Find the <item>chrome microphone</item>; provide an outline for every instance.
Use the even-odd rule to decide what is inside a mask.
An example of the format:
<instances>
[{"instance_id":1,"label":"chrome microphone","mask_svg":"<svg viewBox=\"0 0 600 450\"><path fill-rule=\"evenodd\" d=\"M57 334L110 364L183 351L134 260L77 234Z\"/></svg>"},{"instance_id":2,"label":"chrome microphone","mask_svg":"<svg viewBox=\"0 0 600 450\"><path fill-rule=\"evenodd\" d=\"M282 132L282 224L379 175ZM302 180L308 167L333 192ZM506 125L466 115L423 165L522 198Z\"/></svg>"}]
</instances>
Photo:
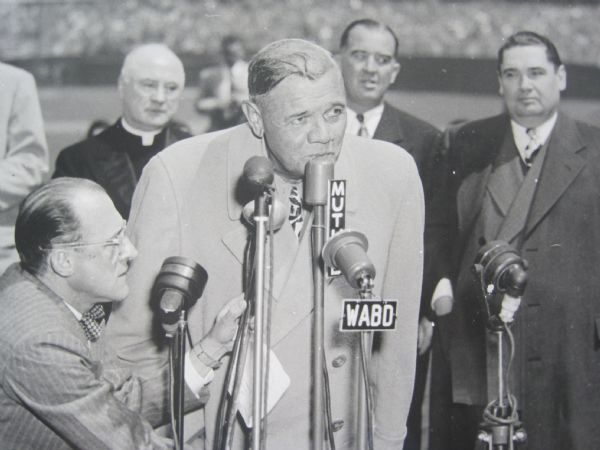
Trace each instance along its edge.
<instances>
[{"instance_id":1,"label":"chrome microphone","mask_svg":"<svg viewBox=\"0 0 600 450\"><path fill-rule=\"evenodd\" d=\"M354 289L362 289L365 280L374 280L376 273L375 267L366 253L368 249L368 240L364 234L353 230L344 230L331 237L325 244L322 251L322 255L325 263L341 271L347 281Z\"/></svg>"}]
</instances>

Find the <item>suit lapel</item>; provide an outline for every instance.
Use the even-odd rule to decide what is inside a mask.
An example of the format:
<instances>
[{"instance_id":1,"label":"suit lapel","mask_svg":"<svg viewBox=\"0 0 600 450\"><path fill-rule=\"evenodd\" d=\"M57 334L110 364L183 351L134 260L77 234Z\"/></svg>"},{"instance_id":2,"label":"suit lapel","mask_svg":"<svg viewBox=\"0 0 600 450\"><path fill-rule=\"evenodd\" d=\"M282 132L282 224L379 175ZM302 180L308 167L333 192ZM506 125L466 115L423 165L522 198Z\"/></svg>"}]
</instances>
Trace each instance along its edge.
<instances>
[{"instance_id":1,"label":"suit lapel","mask_svg":"<svg viewBox=\"0 0 600 450\"><path fill-rule=\"evenodd\" d=\"M404 134L401 123L397 118L393 109L385 102L382 116L373 136L374 140L375 139L391 142L398 145L404 141Z\"/></svg>"},{"instance_id":2,"label":"suit lapel","mask_svg":"<svg viewBox=\"0 0 600 450\"><path fill-rule=\"evenodd\" d=\"M550 138L538 188L534 198L530 214L526 227L526 235L530 233L554 205L584 167L585 161L576 153L585 147L575 126L575 122L559 113L557 122Z\"/></svg>"}]
</instances>

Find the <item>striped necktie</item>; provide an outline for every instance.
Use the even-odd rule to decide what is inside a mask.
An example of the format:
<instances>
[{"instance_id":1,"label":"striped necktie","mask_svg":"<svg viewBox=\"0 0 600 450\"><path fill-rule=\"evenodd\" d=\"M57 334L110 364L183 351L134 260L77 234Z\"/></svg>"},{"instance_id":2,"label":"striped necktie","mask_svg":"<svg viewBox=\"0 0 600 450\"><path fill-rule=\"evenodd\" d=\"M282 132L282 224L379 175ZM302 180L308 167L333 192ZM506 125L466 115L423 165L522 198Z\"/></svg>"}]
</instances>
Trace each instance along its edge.
<instances>
[{"instance_id":1,"label":"striped necktie","mask_svg":"<svg viewBox=\"0 0 600 450\"><path fill-rule=\"evenodd\" d=\"M359 113L356 117L360 125L357 135L360 136L364 137L369 138L369 133L365 123L365 118L363 114Z\"/></svg>"},{"instance_id":2,"label":"striped necktie","mask_svg":"<svg viewBox=\"0 0 600 450\"><path fill-rule=\"evenodd\" d=\"M289 197L290 203L290 207L288 219L297 237L299 237L303 225L302 208L302 200L297 186L293 186L290 193Z\"/></svg>"},{"instance_id":3,"label":"striped necktie","mask_svg":"<svg viewBox=\"0 0 600 450\"><path fill-rule=\"evenodd\" d=\"M542 147L542 144L539 139L536 132L535 128L528 128L526 131L530 139L527 145L524 150L525 155L524 162L527 167L531 167L531 166L536 155Z\"/></svg>"}]
</instances>

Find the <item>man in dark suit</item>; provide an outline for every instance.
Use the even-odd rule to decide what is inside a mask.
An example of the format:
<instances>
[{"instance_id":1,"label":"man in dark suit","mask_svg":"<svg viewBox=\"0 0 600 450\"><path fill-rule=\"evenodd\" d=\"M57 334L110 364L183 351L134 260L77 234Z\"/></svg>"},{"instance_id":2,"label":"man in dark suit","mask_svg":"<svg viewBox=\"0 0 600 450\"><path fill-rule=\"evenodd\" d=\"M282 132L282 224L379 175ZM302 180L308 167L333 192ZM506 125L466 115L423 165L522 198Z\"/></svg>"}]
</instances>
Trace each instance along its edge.
<instances>
[{"instance_id":1,"label":"man in dark suit","mask_svg":"<svg viewBox=\"0 0 600 450\"><path fill-rule=\"evenodd\" d=\"M161 367L145 378L138 377L118 363L113 350L104 337L102 312L97 303L124 301L129 292L125 274L138 252L124 233L124 221L103 189L89 180L65 177L51 181L24 199L17 218L15 240L22 264L13 264L0 279L0 302L6 313L0 315L0 359L2 363L2 376L0 380L0 441L4 450L69 449L172 449L174 443L153 433L152 427L168 420L168 366ZM206 354L215 362L229 350L236 327L236 319L244 308L244 301L230 302L209 333L192 347L186 357L190 364L186 368L186 403L189 408L198 407L208 399L208 393L204 385L214 377L213 367L207 364Z\"/></svg>"},{"instance_id":2,"label":"man in dark suit","mask_svg":"<svg viewBox=\"0 0 600 450\"><path fill-rule=\"evenodd\" d=\"M347 98L348 108L347 133L388 141L402 147L412 155L416 162L424 187L426 208L430 194L429 187L430 179L429 172L441 142L441 132L430 124L392 106L384 100L386 92L394 82L400 70L400 65L397 60L398 42L397 36L389 26L371 19L360 19L349 24L341 34L339 60L343 75ZM433 329L430 303L433 282L437 282L438 278L427 269L435 256L435 239L428 237L425 241L425 265L419 327L417 370L413 400L408 421L408 430L404 448L408 450L419 449L421 438L421 410L426 382L430 346Z\"/></svg>"},{"instance_id":3,"label":"man in dark suit","mask_svg":"<svg viewBox=\"0 0 600 450\"><path fill-rule=\"evenodd\" d=\"M143 169L147 162L160 151L172 143L191 136L187 128L172 122L173 117L178 110L180 97L183 91L185 78L183 65L178 57L167 47L161 44L146 44L133 49L125 58L119 79L118 88L122 104L122 116L111 126L96 136L92 136L61 151L57 159L54 177L68 176L86 178L97 182L105 189L115 204L117 209L124 218L128 217L134 190Z\"/></svg>"},{"instance_id":4,"label":"man in dark suit","mask_svg":"<svg viewBox=\"0 0 600 450\"><path fill-rule=\"evenodd\" d=\"M434 345L432 392L433 430L431 449L473 449L484 406L498 395L496 354L492 335L485 330L487 319L479 281L471 270L479 248L492 240L508 241L529 263L529 281L512 329L516 344L511 383L518 402L517 408L529 437L527 447L531 450L587 449L600 447L600 429L597 418L600 411L600 300L600 250L598 184L600 177L600 129L572 120L559 110L560 94L566 87L566 71L555 47L548 39L533 32L518 32L505 40L498 56L498 78L507 113L498 116L468 123L451 133L445 173L447 181L438 211L441 222L448 221L452 259L448 272L454 294L454 309L450 315L440 318ZM448 386L446 399L438 395L444 385Z\"/></svg>"}]
</instances>

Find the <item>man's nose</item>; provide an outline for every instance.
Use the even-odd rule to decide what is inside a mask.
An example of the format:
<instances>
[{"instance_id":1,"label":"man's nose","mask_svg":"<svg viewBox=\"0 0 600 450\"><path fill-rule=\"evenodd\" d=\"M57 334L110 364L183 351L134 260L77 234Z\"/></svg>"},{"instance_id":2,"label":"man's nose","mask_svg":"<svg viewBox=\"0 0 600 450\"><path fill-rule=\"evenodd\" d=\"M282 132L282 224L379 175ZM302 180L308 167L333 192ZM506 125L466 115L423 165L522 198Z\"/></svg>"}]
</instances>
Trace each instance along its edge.
<instances>
[{"instance_id":1,"label":"man's nose","mask_svg":"<svg viewBox=\"0 0 600 450\"><path fill-rule=\"evenodd\" d=\"M119 255L121 260L130 261L134 260L138 256L138 252L136 248L127 236L124 236Z\"/></svg>"},{"instance_id":2,"label":"man's nose","mask_svg":"<svg viewBox=\"0 0 600 450\"><path fill-rule=\"evenodd\" d=\"M526 75L522 75L519 80L519 88L522 90L527 90L531 88L532 86L532 81L530 77Z\"/></svg>"},{"instance_id":3,"label":"man's nose","mask_svg":"<svg viewBox=\"0 0 600 450\"><path fill-rule=\"evenodd\" d=\"M162 84L158 84L158 85L154 91L152 97L153 100L159 102L164 102L166 99L166 93L165 88Z\"/></svg>"},{"instance_id":4,"label":"man's nose","mask_svg":"<svg viewBox=\"0 0 600 450\"><path fill-rule=\"evenodd\" d=\"M375 55L369 55L366 59L364 67L364 70L370 72L375 72L378 68L378 66L375 60Z\"/></svg>"},{"instance_id":5,"label":"man's nose","mask_svg":"<svg viewBox=\"0 0 600 450\"><path fill-rule=\"evenodd\" d=\"M323 119L320 119L315 121L308 135L308 139L309 143L316 143L327 144L332 140L332 136L329 124Z\"/></svg>"}]
</instances>

